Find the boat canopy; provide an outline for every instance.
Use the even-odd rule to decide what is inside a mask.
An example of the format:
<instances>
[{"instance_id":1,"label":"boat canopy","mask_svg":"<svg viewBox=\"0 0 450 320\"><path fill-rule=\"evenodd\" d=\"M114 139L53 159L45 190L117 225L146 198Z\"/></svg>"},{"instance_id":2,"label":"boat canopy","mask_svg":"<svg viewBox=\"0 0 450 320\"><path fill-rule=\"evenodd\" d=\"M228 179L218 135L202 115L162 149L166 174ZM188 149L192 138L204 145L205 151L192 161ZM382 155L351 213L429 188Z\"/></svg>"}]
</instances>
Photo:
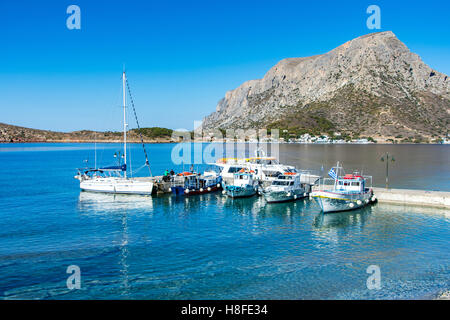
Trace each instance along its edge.
<instances>
[{"instance_id":1,"label":"boat canopy","mask_svg":"<svg viewBox=\"0 0 450 320\"><path fill-rule=\"evenodd\" d=\"M98 170L96 171L126 171L127 169L126 164L124 164L120 166L110 166L96 169Z\"/></svg>"},{"instance_id":2,"label":"boat canopy","mask_svg":"<svg viewBox=\"0 0 450 320\"><path fill-rule=\"evenodd\" d=\"M349 179L353 180L364 179L362 176L355 174L345 174L345 176L344 177L340 177L340 179Z\"/></svg>"}]
</instances>

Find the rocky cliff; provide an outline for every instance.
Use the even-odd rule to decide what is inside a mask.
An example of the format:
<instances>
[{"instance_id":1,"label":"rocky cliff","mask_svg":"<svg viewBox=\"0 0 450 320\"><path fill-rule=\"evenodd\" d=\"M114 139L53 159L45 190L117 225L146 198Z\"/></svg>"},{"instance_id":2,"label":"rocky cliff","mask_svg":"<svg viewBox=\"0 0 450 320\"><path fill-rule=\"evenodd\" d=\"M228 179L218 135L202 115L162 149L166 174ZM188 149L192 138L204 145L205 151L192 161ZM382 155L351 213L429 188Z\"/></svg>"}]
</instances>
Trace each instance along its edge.
<instances>
[{"instance_id":1,"label":"rocky cliff","mask_svg":"<svg viewBox=\"0 0 450 320\"><path fill-rule=\"evenodd\" d=\"M260 128L275 127L292 131L312 131L321 133L344 132L354 136L392 137L405 138L421 137L427 139L432 137L446 134L450 124L450 78L426 65L417 54L412 53L391 31L365 35L350 41L325 54L304 58L290 58L282 60L268 71L263 79L247 81L236 89L228 92L218 104L215 112L204 119L203 124L204 129L222 128Z\"/></svg>"}]
</instances>

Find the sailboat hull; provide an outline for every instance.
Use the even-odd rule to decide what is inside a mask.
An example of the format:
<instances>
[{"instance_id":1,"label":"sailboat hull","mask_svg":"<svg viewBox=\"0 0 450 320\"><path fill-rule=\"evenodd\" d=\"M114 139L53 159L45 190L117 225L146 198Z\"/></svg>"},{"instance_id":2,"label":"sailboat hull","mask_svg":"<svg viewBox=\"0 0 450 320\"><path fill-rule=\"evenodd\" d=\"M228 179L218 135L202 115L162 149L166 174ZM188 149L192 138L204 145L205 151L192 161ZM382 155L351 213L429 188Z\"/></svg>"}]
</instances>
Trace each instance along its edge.
<instances>
[{"instance_id":1,"label":"sailboat hull","mask_svg":"<svg viewBox=\"0 0 450 320\"><path fill-rule=\"evenodd\" d=\"M148 181L129 179L103 178L95 178L86 180L80 182L80 188L82 191L95 192L107 193L122 194L130 194L151 195L153 191L153 181Z\"/></svg>"}]
</instances>

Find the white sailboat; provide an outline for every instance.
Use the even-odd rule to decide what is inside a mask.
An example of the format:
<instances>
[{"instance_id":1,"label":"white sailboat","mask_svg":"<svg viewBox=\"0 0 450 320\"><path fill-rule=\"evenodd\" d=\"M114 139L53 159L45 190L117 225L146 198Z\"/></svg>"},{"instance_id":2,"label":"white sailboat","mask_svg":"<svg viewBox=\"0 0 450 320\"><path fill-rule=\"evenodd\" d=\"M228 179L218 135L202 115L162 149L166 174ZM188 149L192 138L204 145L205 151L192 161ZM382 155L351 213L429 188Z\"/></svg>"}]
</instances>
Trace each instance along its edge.
<instances>
[{"instance_id":1,"label":"white sailboat","mask_svg":"<svg viewBox=\"0 0 450 320\"><path fill-rule=\"evenodd\" d=\"M124 139L123 150L123 165L120 161L120 152L118 156L119 161L119 165L100 168L92 168L78 169L78 174L74 177L80 181L80 189L84 191L120 194L133 194L148 195L152 194L154 181L149 177L127 177L127 128L126 105L126 75L123 71L122 82L123 80L123 135ZM146 161L145 165L149 167L146 151L145 153ZM143 143L144 151L145 151L145 147ZM141 135L142 144L143 140Z\"/></svg>"}]
</instances>

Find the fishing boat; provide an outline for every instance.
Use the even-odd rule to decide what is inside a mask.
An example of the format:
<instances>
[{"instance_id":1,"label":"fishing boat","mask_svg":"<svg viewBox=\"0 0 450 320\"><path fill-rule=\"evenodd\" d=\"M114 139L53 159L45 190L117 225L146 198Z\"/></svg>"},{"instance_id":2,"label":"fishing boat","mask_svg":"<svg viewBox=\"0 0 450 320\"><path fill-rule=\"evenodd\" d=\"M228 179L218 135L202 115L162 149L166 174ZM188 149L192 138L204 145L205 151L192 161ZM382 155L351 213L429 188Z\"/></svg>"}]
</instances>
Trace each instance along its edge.
<instances>
[{"instance_id":1,"label":"fishing boat","mask_svg":"<svg viewBox=\"0 0 450 320\"><path fill-rule=\"evenodd\" d=\"M183 172L171 177L171 186L169 190L176 195L184 195L188 196L208 193L215 192L221 189L221 181L222 181L220 176L210 172L206 172L203 174L192 172Z\"/></svg>"},{"instance_id":2,"label":"fishing boat","mask_svg":"<svg viewBox=\"0 0 450 320\"><path fill-rule=\"evenodd\" d=\"M224 193L228 196L232 198L250 197L256 195L258 191L258 182L254 178L252 172L242 170L234 175L233 183L225 185Z\"/></svg>"},{"instance_id":3,"label":"fishing boat","mask_svg":"<svg viewBox=\"0 0 450 320\"><path fill-rule=\"evenodd\" d=\"M331 168L328 174L332 178L323 178L319 186L319 190L312 192L311 195L318 203L324 213L344 211L357 209L367 205L372 202L376 201L376 198L371 187L372 183L372 176L363 176L356 172L352 174L345 174L342 167L340 167L338 162L336 167Z\"/></svg>"},{"instance_id":4,"label":"fishing boat","mask_svg":"<svg viewBox=\"0 0 450 320\"><path fill-rule=\"evenodd\" d=\"M262 193L266 201L269 203L292 201L303 198L307 195L304 184L301 183L300 178L301 175L299 173L291 172L287 172L283 174L278 176L276 180L274 180L270 186L265 189Z\"/></svg>"},{"instance_id":5,"label":"fishing boat","mask_svg":"<svg viewBox=\"0 0 450 320\"><path fill-rule=\"evenodd\" d=\"M258 157L242 158L223 158L218 160L216 164L221 170L221 175L225 182L232 181L234 178L234 174L242 170L249 170L253 171L253 177L257 180L268 183L268 185L280 175L285 172L296 172L296 167L280 164L275 157L257 156Z\"/></svg>"},{"instance_id":6,"label":"fishing boat","mask_svg":"<svg viewBox=\"0 0 450 320\"><path fill-rule=\"evenodd\" d=\"M78 169L78 173L75 177L80 183L80 189L83 191L120 194L129 194L150 195L153 191L153 180L149 177L130 177L127 173L127 135L126 98L126 86L128 88L134 113L136 115L133 102L127 81L125 72L124 71L122 76L123 94L123 154L118 153L114 154L118 161L117 165L98 168L84 168ZM151 173L149 163L143 140L142 134L140 134L141 141L144 149L145 158L145 162L144 166L147 166L151 177ZM137 125L140 133L139 124L136 117Z\"/></svg>"},{"instance_id":7,"label":"fishing boat","mask_svg":"<svg viewBox=\"0 0 450 320\"><path fill-rule=\"evenodd\" d=\"M214 165L219 167L224 186L233 182L234 175L242 170L253 171L253 178L258 181L263 188L266 188L281 175L285 173L299 173L301 181L309 191L312 185L314 185L320 176L312 174L310 171L297 169L293 166L282 164L274 157L266 156L262 150L255 150L255 157L245 158L224 158L218 159Z\"/></svg>"}]
</instances>

